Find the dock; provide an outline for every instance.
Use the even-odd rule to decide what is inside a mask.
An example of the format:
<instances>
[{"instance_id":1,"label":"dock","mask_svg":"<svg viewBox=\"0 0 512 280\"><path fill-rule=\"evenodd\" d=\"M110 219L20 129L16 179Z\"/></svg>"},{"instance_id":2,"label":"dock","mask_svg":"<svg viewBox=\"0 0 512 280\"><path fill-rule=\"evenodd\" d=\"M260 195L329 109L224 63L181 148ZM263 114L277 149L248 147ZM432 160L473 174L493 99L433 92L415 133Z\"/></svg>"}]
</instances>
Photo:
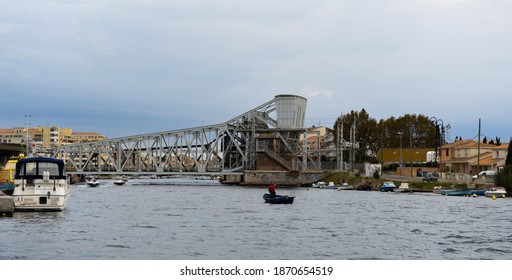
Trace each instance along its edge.
<instances>
[{"instance_id":1,"label":"dock","mask_svg":"<svg viewBox=\"0 0 512 280\"><path fill-rule=\"evenodd\" d=\"M0 195L0 216L12 215L12 214L14 211L14 201L12 196L4 195Z\"/></svg>"}]
</instances>

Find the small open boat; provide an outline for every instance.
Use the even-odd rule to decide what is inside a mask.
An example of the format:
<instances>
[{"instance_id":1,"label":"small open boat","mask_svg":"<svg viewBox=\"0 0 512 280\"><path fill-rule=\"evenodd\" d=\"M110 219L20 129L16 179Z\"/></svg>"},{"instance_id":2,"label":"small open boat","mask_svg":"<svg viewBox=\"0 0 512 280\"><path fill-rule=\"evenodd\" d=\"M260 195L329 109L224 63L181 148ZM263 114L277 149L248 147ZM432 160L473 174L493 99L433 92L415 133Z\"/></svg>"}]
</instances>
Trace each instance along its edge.
<instances>
[{"instance_id":1,"label":"small open boat","mask_svg":"<svg viewBox=\"0 0 512 280\"><path fill-rule=\"evenodd\" d=\"M264 201L265 199L265 203L278 204L292 204L294 200L294 197L292 196L281 195L277 195L274 197L270 197L272 196L268 193L266 193L263 196Z\"/></svg>"},{"instance_id":2,"label":"small open boat","mask_svg":"<svg viewBox=\"0 0 512 280\"><path fill-rule=\"evenodd\" d=\"M442 195L451 196L471 196L472 194L472 190L468 189L464 189L462 190L442 190L441 193Z\"/></svg>"}]
</instances>

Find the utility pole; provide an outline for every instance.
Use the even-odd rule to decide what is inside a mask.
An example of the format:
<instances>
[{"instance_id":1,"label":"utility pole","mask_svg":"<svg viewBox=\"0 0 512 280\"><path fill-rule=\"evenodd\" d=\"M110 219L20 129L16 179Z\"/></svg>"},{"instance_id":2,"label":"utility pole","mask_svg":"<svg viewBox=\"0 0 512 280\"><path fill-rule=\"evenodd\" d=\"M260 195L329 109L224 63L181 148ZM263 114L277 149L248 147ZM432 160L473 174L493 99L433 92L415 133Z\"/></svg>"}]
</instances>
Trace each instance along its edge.
<instances>
[{"instance_id":1,"label":"utility pole","mask_svg":"<svg viewBox=\"0 0 512 280\"><path fill-rule=\"evenodd\" d=\"M351 151L350 157L350 161L351 175L353 175L354 167L353 167L355 159L355 150L354 152L355 146L356 129L356 125L357 117L355 117L350 130Z\"/></svg>"},{"instance_id":2,"label":"utility pole","mask_svg":"<svg viewBox=\"0 0 512 280\"><path fill-rule=\"evenodd\" d=\"M400 170L400 176L404 175L402 173L402 164L403 166L402 161L402 132L398 132L398 134L400 141L400 164L399 162Z\"/></svg>"},{"instance_id":3,"label":"utility pole","mask_svg":"<svg viewBox=\"0 0 512 280\"><path fill-rule=\"evenodd\" d=\"M481 127L481 120L479 117L478 134L477 151L477 175L480 171L480 145Z\"/></svg>"},{"instance_id":4,"label":"utility pole","mask_svg":"<svg viewBox=\"0 0 512 280\"><path fill-rule=\"evenodd\" d=\"M410 162L410 176L413 177L413 164L412 147L412 127L410 123L409 124L410 136L409 139L409 144Z\"/></svg>"},{"instance_id":5,"label":"utility pole","mask_svg":"<svg viewBox=\"0 0 512 280\"><path fill-rule=\"evenodd\" d=\"M26 119L25 126L26 124L26 138L25 142L26 146L26 156L30 156L29 143L29 137L30 119L31 115L25 115Z\"/></svg>"},{"instance_id":6,"label":"utility pole","mask_svg":"<svg viewBox=\"0 0 512 280\"><path fill-rule=\"evenodd\" d=\"M341 115L337 125L337 158L338 168L340 171L344 170L343 165L343 148L344 150L343 143L343 119Z\"/></svg>"}]
</instances>

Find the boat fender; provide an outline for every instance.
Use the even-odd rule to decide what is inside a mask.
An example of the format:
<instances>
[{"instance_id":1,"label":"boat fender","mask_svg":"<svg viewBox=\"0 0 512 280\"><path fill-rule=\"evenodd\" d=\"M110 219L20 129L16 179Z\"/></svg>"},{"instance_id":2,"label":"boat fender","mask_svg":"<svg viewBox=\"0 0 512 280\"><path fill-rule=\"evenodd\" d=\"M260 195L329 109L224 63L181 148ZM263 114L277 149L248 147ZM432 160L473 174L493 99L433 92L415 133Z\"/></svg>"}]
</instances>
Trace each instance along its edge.
<instances>
[{"instance_id":1,"label":"boat fender","mask_svg":"<svg viewBox=\"0 0 512 280\"><path fill-rule=\"evenodd\" d=\"M477 196L477 194L473 194L473 197L476 198Z\"/></svg>"},{"instance_id":2,"label":"boat fender","mask_svg":"<svg viewBox=\"0 0 512 280\"><path fill-rule=\"evenodd\" d=\"M492 200L496 200L496 195L493 195L492 198Z\"/></svg>"},{"instance_id":3,"label":"boat fender","mask_svg":"<svg viewBox=\"0 0 512 280\"><path fill-rule=\"evenodd\" d=\"M44 171L43 174L43 181L48 182L49 180L49 175L50 175L49 171Z\"/></svg>"},{"instance_id":4,"label":"boat fender","mask_svg":"<svg viewBox=\"0 0 512 280\"><path fill-rule=\"evenodd\" d=\"M48 191L47 194L47 199L50 199L51 195L50 191Z\"/></svg>"}]
</instances>

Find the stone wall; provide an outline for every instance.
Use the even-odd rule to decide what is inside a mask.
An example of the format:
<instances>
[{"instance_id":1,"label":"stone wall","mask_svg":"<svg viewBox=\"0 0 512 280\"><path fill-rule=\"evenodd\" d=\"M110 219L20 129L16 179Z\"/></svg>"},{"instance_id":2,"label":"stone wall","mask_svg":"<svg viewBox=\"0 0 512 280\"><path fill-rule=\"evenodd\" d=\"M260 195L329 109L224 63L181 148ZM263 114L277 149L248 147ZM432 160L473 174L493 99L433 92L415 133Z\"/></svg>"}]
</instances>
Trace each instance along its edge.
<instances>
[{"instance_id":1,"label":"stone wall","mask_svg":"<svg viewBox=\"0 0 512 280\"><path fill-rule=\"evenodd\" d=\"M241 184L248 185L267 185L272 184L293 186L315 182L319 180L324 176L323 172L319 171L296 172L278 171L254 171L250 170L245 172L244 179Z\"/></svg>"}]
</instances>

